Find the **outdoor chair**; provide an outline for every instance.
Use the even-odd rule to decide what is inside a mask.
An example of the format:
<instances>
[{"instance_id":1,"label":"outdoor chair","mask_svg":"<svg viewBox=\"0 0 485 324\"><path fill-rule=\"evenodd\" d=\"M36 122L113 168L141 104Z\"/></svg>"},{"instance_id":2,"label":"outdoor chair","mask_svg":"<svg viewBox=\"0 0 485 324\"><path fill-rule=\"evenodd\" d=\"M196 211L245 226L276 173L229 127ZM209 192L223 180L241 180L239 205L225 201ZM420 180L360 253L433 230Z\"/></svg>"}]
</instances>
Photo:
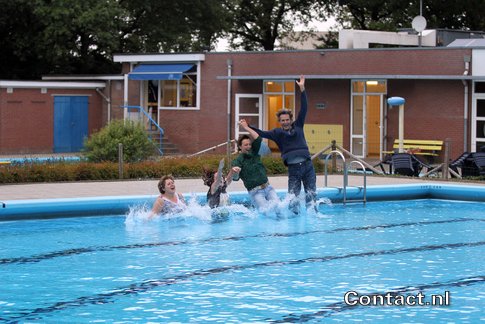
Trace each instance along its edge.
<instances>
[{"instance_id":1,"label":"outdoor chair","mask_svg":"<svg viewBox=\"0 0 485 324\"><path fill-rule=\"evenodd\" d=\"M449 165L450 169L454 170L455 172L459 173L458 169L461 169L461 177L484 176L485 174L485 152L475 152L473 153L465 152L459 157L453 161Z\"/></svg>"},{"instance_id":2,"label":"outdoor chair","mask_svg":"<svg viewBox=\"0 0 485 324\"><path fill-rule=\"evenodd\" d=\"M424 167L430 169L431 167L422 161L412 154L406 153L394 153L386 158L385 160L381 161L378 165L384 173L391 174L396 174L408 176L414 176L418 177L421 171ZM384 164L389 164L389 170L387 173L384 168Z\"/></svg>"}]
</instances>

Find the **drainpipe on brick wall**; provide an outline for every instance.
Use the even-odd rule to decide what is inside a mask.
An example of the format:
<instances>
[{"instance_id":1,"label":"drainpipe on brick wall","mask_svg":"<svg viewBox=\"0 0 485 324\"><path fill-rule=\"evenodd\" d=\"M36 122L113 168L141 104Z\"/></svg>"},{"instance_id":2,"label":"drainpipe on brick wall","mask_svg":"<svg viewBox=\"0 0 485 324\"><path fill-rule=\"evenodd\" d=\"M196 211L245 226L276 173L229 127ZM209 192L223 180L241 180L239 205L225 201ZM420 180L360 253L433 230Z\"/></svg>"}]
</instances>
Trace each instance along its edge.
<instances>
[{"instance_id":1,"label":"drainpipe on brick wall","mask_svg":"<svg viewBox=\"0 0 485 324\"><path fill-rule=\"evenodd\" d=\"M232 74L232 66L233 62L232 59L227 59L228 78L227 83L227 137L227 157L229 167L231 164L231 126L232 122L231 117L231 80L230 78Z\"/></svg>"},{"instance_id":2,"label":"drainpipe on brick wall","mask_svg":"<svg viewBox=\"0 0 485 324\"><path fill-rule=\"evenodd\" d=\"M469 151L468 150L467 138L468 126L468 97L469 93L468 81L464 80L462 80L462 82L464 86L464 147L463 152ZM466 77L469 73L469 68L470 60L469 56L464 58L465 62L465 70L463 74Z\"/></svg>"}]
</instances>

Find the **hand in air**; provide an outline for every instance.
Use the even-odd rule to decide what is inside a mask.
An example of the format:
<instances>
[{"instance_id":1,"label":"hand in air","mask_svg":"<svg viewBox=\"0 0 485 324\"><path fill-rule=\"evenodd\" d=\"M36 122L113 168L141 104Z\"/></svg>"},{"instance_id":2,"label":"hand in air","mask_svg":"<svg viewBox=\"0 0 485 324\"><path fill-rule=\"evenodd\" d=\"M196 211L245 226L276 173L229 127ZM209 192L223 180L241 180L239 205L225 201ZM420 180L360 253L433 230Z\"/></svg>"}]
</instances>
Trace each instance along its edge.
<instances>
[{"instance_id":1,"label":"hand in air","mask_svg":"<svg viewBox=\"0 0 485 324\"><path fill-rule=\"evenodd\" d=\"M305 89L305 78L303 74L302 76L301 74L299 82L297 79L296 82L300 88L301 91L304 91Z\"/></svg>"},{"instance_id":2,"label":"hand in air","mask_svg":"<svg viewBox=\"0 0 485 324\"><path fill-rule=\"evenodd\" d=\"M246 120L245 119L241 119L239 122L239 125L244 128L247 128L248 126L248 124Z\"/></svg>"}]
</instances>

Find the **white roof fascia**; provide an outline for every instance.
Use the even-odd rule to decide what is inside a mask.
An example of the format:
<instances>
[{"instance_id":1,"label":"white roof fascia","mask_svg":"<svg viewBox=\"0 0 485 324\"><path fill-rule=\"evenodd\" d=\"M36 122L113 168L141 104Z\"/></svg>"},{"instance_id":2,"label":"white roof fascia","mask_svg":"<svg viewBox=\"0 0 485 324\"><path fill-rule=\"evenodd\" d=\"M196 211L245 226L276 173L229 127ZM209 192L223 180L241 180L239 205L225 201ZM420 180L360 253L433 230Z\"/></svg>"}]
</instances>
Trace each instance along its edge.
<instances>
[{"instance_id":1,"label":"white roof fascia","mask_svg":"<svg viewBox=\"0 0 485 324\"><path fill-rule=\"evenodd\" d=\"M4 81L0 80L0 88L37 88L60 89L86 89L105 88L107 83L103 82L61 82L39 81Z\"/></svg>"},{"instance_id":2,"label":"white roof fascia","mask_svg":"<svg viewBox=\"0 0 485 324\"><path fill-rule=\"evenodd\" d=\"M407 79L416 80L420 79L427 80L474 80L478 78L472 76L458 75L305 75L305 79L313 79L340 80L344 79L373 80L398 79ZM216 79L221 80L284 80L299 79L301 75L252 75L240 76L234 75L232 76L217 76Z\"/></svg>"},{"instance_id":3,"label":"white roof fascia","mask_svg":"<svg viewBox=\"0 0 485 324\"><path fill-rule=\"evenodd\" d=\"M128 62L132 63L145 62L197 62L205 60L205 54L117 54L113 55L113 62Z\"/></svg>"},{"instance_id":4,"label":"white roof fascia","mask_svg":"<svg viewBox=\"0 0 485 324\"><path fill-rule=\"evenodd\" d=\"M105 81L114 80L124 80L124 79L123 75L113 75L93 76L79 76L71 75L69 76L44 76L43 75L42 80L51 80L49 81L56 80L62 80L66 81L73 80L107 80Z\"/></svg>"}]
</instances>

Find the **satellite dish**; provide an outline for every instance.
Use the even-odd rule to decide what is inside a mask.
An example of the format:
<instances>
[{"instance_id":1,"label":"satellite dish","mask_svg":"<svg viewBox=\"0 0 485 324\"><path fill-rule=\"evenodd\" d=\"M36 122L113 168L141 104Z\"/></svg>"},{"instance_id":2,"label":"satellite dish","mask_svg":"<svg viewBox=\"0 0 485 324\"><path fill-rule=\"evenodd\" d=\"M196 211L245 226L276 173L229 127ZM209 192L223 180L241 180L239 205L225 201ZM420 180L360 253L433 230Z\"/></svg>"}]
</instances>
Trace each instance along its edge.
<instances>
[{"instance_id":1,"label":"satellite dish","mask_svg":"<svg viewBox=\"0 0 485 324\"><path fill-rule=\"evenodd\" d=\"M413 29L420 33L421 32L425 30L426 26L427 23L425 18L423 16L419 15L420 16L417 16L413 19L412 24Z\"/></svg>"}]
</instances>

